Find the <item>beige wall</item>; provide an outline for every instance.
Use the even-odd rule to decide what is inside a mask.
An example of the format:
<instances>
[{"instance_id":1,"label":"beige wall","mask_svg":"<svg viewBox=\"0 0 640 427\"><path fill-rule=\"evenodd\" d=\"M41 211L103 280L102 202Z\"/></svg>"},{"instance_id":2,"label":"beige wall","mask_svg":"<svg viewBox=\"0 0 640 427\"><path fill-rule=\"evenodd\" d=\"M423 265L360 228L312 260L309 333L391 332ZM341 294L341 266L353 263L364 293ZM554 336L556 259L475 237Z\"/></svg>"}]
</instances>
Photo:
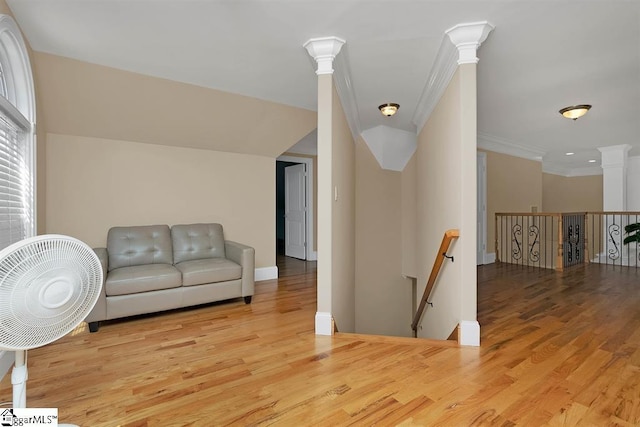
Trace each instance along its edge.
<instances>
[{"instance_id":1,"label":"beige wall","mask_svg":"<svg viewBox=\"0 0 640 427\"><path fill-rule=\"evenodd\" d=\"M540 213L543 209L542 166L541 162L521 158L484 150L479 150L487 153L487 253L495 253L495 212L531 212L532 206L537 206Z\"/></svg>"},{"instance_id":2,"label":"beige wall","mask_svg":"<svg viewBox=\"0 0 640 427\"><path fill-rule=\"evenodd\" d=\"M542 173L542 207L545 212L565 212L588 211L603 211L603 182L602 175L573 177L565 177L552 174Z\"/></svg>"},{"instance_id":3,"label":"beige wall","mask_svg":"<svg viewBox=\"0 0 640 427\"><path fill-rule=\"evenodd\" d=\"M459 229L461 237L448 252L455 257L455 263L445 262L431 297L434 306L426 310L417 336L439 339L446 339L461 322L475 322L476 317L476 109L475 64L466 64L459 67L442 97L418 137L418 148L416 153L417 181L416 191L417 197L417 282L418 296L422 295L429 274L445 231L449 229Z\"/></svg>"},{"instance_id":4,"label":"beige wall","mask_svg":"<svg viewBox=\"0 0 640 427\"><path fill-rule=\"evenodd\" d=\"M275 158L313 130L316 125L316 113L311 111L183 83L143 75L42 53L34 54L40 93L39 100L47 117L47 133L97 137L102 138L259 155Z\"/></svg>"},{"instance_id":5,"label":"beige wall","mask_svg":"<svg viewBox=\"0 0 640 427\"><path fill-rule=\"evenodd\" d=\"M39 142L48 146L39 152L39 187L48 191L39 208L45 207L46 231L76 235L91 244L103 244L109 226L130 224L220 221L229 237L256 246L256 267L275 266L275 193L274 184L275 158L317 126L315 112L214 90L36 52L34 56L34 72L38 93L38 104L46 120L46 132ZM82 202L92 191L104 197Z\"/></svg>"},{"instance_id":6,"label":"beige wall","mask_svg":"<svg viewBox=\"0 0 640 427\"><path fill-rule=\"evenodd\" d=\"M49 134L47 145L47 216L48 232L66 234L79 238L92 246L105 246L108 229L113 226L215 222L223 224L226 238L253 246L256 250L256 267L275 266L275 206L274 159L258 156L252 156L176 147L64 135Z\"/></svg>"},{"instance_id":7,"label":"beige wall","mask_svg":"<svg viewBox=\"0 0 640 427\"><path fill-rule=\"evenodd\" d=\"M411 328L412 284L409 279L403 279L401 273L403 253L402 248L402 213L399 207L402 203L401 181L402 177L400 172L383 170L363 140L359 139L356 144L356 206L355 281L356 285L355 312L355 331L360 333L401 336L412 336Z\"/></svg>"}]
</instances>

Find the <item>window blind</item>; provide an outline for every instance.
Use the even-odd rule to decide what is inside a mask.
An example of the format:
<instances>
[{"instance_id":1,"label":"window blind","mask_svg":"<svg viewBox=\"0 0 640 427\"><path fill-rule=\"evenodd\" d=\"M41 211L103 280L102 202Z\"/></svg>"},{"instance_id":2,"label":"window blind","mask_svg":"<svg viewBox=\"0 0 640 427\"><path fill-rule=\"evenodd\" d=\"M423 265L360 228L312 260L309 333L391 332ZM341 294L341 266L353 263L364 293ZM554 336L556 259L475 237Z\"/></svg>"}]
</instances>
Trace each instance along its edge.
<instances>
[{"instance_id":1,"label":"window blind","mask_svg":"<svg viewBox=\"0 0 640 427\"><path fill-rule=\"evenodd\" d=\"M29 237L33 234L34 220L34 202L35 198L33 192L34 187L30 148L26 138L26 133L12 120L5 113L0 111L0 250L15 242Z\"/></svg>"}]
</instances>

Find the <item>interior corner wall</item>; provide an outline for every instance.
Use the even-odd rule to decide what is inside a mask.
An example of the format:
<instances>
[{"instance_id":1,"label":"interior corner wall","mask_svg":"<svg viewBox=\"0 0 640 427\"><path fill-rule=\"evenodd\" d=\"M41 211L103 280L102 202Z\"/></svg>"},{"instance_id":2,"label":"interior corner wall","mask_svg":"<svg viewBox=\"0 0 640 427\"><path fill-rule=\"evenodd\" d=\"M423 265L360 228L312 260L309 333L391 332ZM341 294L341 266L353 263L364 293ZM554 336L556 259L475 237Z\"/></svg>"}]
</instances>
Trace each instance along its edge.
<instances>
[{"instance_id":1,"label":"interior corner wall","mask_svg":"<svg viewBox=\"0 0 640 427\"><path fill-rule=\"evenodd\" d=\"M275 159L266 157L105 139L65 135L48 134L46 159L47 207L47 232L69 235L84 241L92 247L105 246L108 229L113 226L218 222L224 226L225 238L253 246L256 252L256 268L275 266Z\"/></svg>"},{"instance_id":2,"label":"interior corner wall","mask_svg":"<svg viewBox=\"0 0 640 427\"><path fill-rule=\"evenodd\" d=\"M558 175L543 173L542 176L543 183L542 190L542 207L545 212L597 212L603 210L603 176L599 175L570 177L566 177Z\"/></svg>"},{"instance_id":3,"label":"interior corner wall","mask_svg":"<svg viewBox=\"0 0 640 427\"><path fill-rule=\"evenodd\" d=\"M486 174L487 202L487 253L495 253L495 212L531 212L531 207L536 206L539 212L546 208L543 204L543 189L542 166L541 162L484 150L479 150L487 153Z\"/></svg>"},{"instance_id":4,"label":"interior corner wall","mask_svg":"<svg viewBox=\"0 0 640 427\"><path fill-rule=\"evenodd\" d=\"M355 146L349 126L338 95L333 85L333 90L332 100L331 177L333 200L331 204L332 225L331 232L332 236L331 255L332 260L331 277L332 294L331 299L332 312L337 327L340 332L355 332Z\"/></svg>"},{"instance_id":5,"label":"interior corner wall","mask_svg":"<svg viewBox=\"0 0 640 427\"><path fill-rule=\"evenodd\" d=\"M444 234L449 229L460 229L460 238L453 242L448 254L455 256L455 262L445 261L431 296L432 305L426 309L418 329L418 337L446 339L461 322L476 321L477 301L476 252L476 95L476 64L465 64L459 66L436 107L418 136L418 146L416 154L417 180L417 286L418 296L422 295L430 272Z\"/></svg>"},{"instance_id":6,"label":"interior corner wall","mask_svg":"<svg viewBox=\"0 0 640 427\"><path fill-rule=\"evenodd\" d=\"M408 279L403 279L401 274L403 253L402 248L402 211L401 172L382 169L365 142L360 138L356 143L355 180L356 184L355 201L356 205L355 278L356 289L355 306L355 333L412 337L410 325L412 318L412 282Z\"/></svg>"}]
</instances>

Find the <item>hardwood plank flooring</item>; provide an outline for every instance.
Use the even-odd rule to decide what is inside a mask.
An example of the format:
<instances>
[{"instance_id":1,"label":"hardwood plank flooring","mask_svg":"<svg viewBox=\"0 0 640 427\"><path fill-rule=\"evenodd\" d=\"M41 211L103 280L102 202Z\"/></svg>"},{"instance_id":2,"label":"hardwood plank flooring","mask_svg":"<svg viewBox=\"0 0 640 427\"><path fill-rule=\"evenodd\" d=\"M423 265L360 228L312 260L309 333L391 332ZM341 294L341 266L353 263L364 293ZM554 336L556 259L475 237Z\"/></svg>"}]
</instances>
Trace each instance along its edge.
<instances>
[{"instance_id":1,"label":"hardwood plank flooring","mask_svg":"<svg viewBox=\"0 0 640 427\"><path fill-rule=\"evenodd\" d=\"M258 283L252 305L240 300L105 323L97 334L89 334L85 324L56 343L29 352L28 406L35 407L59 407L60 419L86 427L201 426L235 425L322 426L372 425L393 426L548 425L552 426L599 425L640 426L640 272L634 269L599 265L577 266L562 273L502 265L483 266L478 269L478 316L482 335L480 348L462 348L447 342L351 334L322 337L313 335L316 291L315 263L290 263L281 269L287 277ZM0 401L11 400L10 374L0 382Z\"/></svg>"}]
</instances>

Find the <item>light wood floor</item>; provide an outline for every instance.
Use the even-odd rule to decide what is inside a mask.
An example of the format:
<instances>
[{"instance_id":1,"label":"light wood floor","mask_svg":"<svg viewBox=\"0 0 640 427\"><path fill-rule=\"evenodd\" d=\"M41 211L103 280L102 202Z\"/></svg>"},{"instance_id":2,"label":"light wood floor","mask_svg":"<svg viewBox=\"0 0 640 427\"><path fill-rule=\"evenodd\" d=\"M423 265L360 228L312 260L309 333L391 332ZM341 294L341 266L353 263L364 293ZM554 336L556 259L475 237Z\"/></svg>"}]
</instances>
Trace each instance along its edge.
<instances>
[{"instance_id":1,"label":"light wood floor","mask_svg":"<svg viewBox=\"0 0 640 427\"><path fill-rule=\"evenodd\" d=\"M482 329L482 347L466 348L407 338L384 338L344 334L322 338L313 335L315 307L315 264L307 264L297 272L277 281L259 282L253 304L245 305L242 300L106 324L95 335L82 328L53 344L30 352L28 405L34 407L60 407L60 420L88 427L113 426L182 426L253 425L308 426L379 425L383 426L556 425L631 426L640 424L640 272L618 267L580 266L564 273L492 265L479 268L479 319ZM0 400L11 400L9 375L0 382Z\"/></svg>"}]
</instances>

